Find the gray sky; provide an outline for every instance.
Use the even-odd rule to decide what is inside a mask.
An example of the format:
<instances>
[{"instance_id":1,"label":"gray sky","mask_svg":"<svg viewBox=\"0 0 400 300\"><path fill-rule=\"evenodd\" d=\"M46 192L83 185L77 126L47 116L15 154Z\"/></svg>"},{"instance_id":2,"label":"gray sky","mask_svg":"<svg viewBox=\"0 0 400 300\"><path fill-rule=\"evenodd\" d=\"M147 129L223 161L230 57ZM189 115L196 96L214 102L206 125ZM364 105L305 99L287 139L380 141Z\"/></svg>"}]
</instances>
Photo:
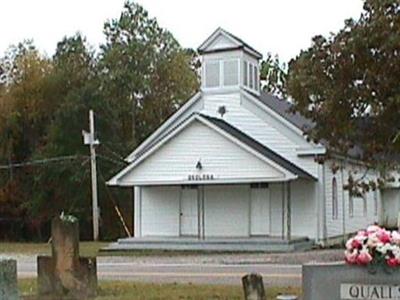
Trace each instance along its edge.
<instances>
[{"instance_id":1,"label":"gray sky","mask_svg":"<svg viewBox=\"0 0 400 300\"><path fill-rule=\"evenodd\" d=\"M170 30L183 46L195 48L219 26L240 37L265 55L268 52L277 53L285 61L297 55L300 50L308 47L313 36L317 34L327 35L331 32L335 32L341 28L345 19L351 17L358 18L362 9L362 0L247 0L243 1L231 0L139 0L152 17L156 17L160 25ZM1 0L0 19L0 54L2 55L10 44L15 44L24 39L31 38L37 47L49 55L53 54L57 43L66 35L71 35L78 31L87 37L89 43L96 47L104 40L102 31L104 22L108 19L117 18L123 7L124 0Z\"/></svg>"}]
</instances>

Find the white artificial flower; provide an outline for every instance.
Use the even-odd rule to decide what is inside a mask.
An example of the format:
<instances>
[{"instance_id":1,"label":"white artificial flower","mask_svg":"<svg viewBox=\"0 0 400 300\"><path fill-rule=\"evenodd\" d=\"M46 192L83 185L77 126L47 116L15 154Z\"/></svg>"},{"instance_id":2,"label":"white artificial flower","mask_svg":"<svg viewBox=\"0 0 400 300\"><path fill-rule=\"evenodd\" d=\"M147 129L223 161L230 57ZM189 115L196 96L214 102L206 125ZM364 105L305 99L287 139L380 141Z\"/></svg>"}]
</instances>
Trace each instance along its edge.
<instances>
[{"instance_id":1,"label":"white artificial flower","mask_svg":"<svg viewBox=\"0 0 400 300\"><path fill-rule=\"evenodd\" d=\"M391 245L391 248L390 249L393 254L396 258L400 258L400 247L397 245Z\"/></svg>"},{"instance_id":2,"label":"white artificial flower","mask_svg":"<svg viewBox=\"0 0 400 300\"><path fill-rule=\"evenodd\" d=\"M377 251L385 255L388 251L389 250L391 249L391 245L386 243L387 244L379 243L378 244L376 248Z\"/></svg>"},{"instance_id":3,"label":"white artificial flower","mask_svg":"<svg viewBox=\"0 0 400 300\"><path fill-rule=\"evenodd\" d=\"M377 236L376 234L372 234L368 237L367 244L370 248L374 248L377 247L380 242L380 241Z\"/></svg>"}]
</instances>

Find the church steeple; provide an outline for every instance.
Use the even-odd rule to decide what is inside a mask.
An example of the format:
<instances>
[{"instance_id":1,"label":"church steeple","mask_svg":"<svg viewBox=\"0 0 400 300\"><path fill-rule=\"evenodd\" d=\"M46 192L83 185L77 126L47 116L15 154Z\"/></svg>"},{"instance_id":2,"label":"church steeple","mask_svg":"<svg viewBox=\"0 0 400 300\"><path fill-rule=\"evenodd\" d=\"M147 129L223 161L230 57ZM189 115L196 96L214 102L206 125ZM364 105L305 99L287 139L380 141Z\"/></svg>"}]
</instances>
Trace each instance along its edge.
<instances>
[{"instance_id":1,"label":"church steeple","mask_svg":"<svg viewBox=\"0 0 400 300\"><path fill-rule=\"evenodd\" d=\"M260 53L239 38L219 27L198 49L202 57L202 72L201 76L202 80L201 89L206 92L215 92L219 93L236 89L243 88L259 95L260 82L259 81L259 60L263 57Z\"/></svg>"}]
</instances>

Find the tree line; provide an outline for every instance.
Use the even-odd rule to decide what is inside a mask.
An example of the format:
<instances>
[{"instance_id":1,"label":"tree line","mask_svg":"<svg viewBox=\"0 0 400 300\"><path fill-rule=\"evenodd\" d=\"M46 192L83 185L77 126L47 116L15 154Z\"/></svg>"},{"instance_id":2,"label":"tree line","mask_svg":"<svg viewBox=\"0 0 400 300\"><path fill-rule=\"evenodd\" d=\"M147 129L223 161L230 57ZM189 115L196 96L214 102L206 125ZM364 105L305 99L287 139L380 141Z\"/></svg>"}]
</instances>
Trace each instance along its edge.
<instances>
[{"instance_id":1,"label":"tree line","mask_svg":"<svg viewBox=\"0 0 400 300\"><path fill-rule=\"evenodd\" d=\"M196 51L182 48L170 32L159 25L142 6L128 0L118 18L105 22L104 27L105 42L95 51L80 33L64 38L57 44L53 57L44 56L29 40L10 47L0 59L0 225L17 218L20 232L27 232L28 237L42 235L43 224L62 210L80 217L83 237L90 237L90 174L88 150L82 143L81 131L88 128L88 110L93 109L96 114L96 134L101 143L98 149L99 188L102 223L102 232L103 238L113 238L124 234L113 208L113 200L123 206L132 204L130 190L107 190L103 182L127 164L123 158L140 143L199 89L199 63ZM316 36L308 49L303 50L286 65L281 63L278 57L268 54L261 64L262 89L293 102L293 109L314 121L315 127L305 134L311 141L327 141L336 154L344 154L356 149L360 159L372 166L382 168L397 168L400 160L400 72L400 0L364 0L363 11L357 20L346 20L344 26L339 32L328 37ZM131 213L126 213L125 218L130 221Z\"/></svg>"}]
</instances>

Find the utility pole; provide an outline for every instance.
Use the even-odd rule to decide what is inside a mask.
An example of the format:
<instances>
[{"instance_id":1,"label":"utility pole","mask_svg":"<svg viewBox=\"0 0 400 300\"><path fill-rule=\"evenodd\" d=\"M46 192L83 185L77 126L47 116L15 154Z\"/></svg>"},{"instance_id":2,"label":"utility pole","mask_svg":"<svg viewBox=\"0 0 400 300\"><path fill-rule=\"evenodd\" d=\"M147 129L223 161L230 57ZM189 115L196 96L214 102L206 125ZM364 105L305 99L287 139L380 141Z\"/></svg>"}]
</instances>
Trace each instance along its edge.
<instances>
[{"instance_id":1,"label":"utility pole","mask_svg":"<svg viewBox=\"0 0 400 300\"><path fill-rule=\"evenodd\" d=\"M84 144L90 146L91 173L92 189L92 208L93 230L93 237L94 241L97 241L99 237L99 209L98 205L97 184L97 180L96 159L96 155L95 146L99 145L99 141L95 139L94 119L94 115L93 110L89 110L89 124L90 132L82 131L82 133L84 140Z\"/></svg>"}]
</instances>

